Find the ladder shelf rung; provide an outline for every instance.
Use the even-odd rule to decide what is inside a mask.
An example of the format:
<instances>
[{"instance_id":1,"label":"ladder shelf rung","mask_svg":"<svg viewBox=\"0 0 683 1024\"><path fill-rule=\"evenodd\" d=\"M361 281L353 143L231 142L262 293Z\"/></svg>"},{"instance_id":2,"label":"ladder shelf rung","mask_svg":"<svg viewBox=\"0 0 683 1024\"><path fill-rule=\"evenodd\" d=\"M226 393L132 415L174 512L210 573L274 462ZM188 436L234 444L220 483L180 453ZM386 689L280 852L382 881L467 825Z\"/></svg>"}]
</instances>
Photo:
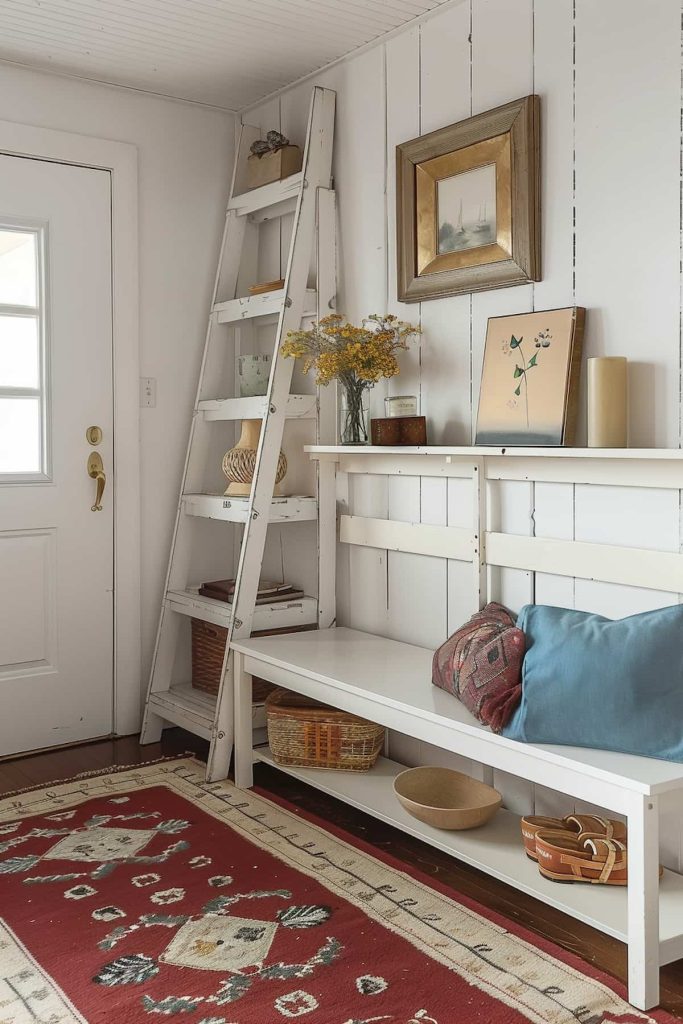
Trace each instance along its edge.
<instances>
[{"instance_id":1,"label":"ladder shelf rung","mask_svg":"<svg viewBox=\"0 0 683 1024\"><path fill-rule=\"evenodd\" d=\"M278 317L282 309L285 296L284 287L268 292L251 296L243 296L222 302L215 303L213 307L218 323L224 324L235 323L258 317ZM302 318L315 316L317 312L317 294L315 289L307 289Z\"/></svg>"},{"instance_id":2,"label":"ladder shelf rung","mask_svg":"<svg viewBox=\"0 0 683 1024\"><path fill-rule=\"evenodd\" d=\"M170 690L151 692L149 696L149 702L152 711L168 721L206 739L210 739L217 701L216 697L194 688L189 684L175 685Z\"/></svg>"},{"instance_id":3,"label":"ladder shelf rung","mask_svg":"<svg viewBox=\"0 0 683 1024\"><path fill-rule=\"evenodd\" d=\"M255 419L259 419L265 416L267 408L267 396L256 396L254 397L207 400L198 403L197 409L205 421L217 421ZM292 419L315 418L317 414L317 401L315 395L308 395L290 394L287 401L286 417Z\"/></svg>"},{"instance_id":4,"label":"ladder shelf rung","mask_svg":"<svg viewBox=\"0 0 683 1024\"><path fill-rule=\"evenodd\" d=\"M297 197L303 184L303 172L302 171L283 179L270 183L240 194L232 196L228 204L228 210L232 210L241 215L249 214L281 202L284 200Z\"/></svg>"},{"instance_id":5,"label":"ladder shelf rung","mask_svg":"<svg viewBox=\"0 0 683 1024\"><path fill-rule=\"evenodd\" d=\"M207 740L211 739L212 727L216 712L217 697L195 688L189 683L175 684L168 690L152 692L149 697L150 708L157 714L176 725ZM252 705L252 728L263 729L266 725L266 713L264 703L260 701Z\"/></svg>"},{"instance_id":6,"label":"ladder shelf rung","mask_svg":"<svg viewBox=\"0 0 683 1024\"><path fill-rule=\"evenodd\" d=\"M182 499L185 514L245 524L249 519L250 499L246 497L229 497L213 494L185 494ZM271 502L268 523L281 523L293 521L313 521L317 519L317 501L313 496L292 496L288 497L274 497Z\"/></svg>"},{"instance_id":7,"label":"ladder shelf rung","mask_svg":"<svg viewBox=\"0 0 683 1024\"><path fill-rule=\"evenodd\" d=\"M290 600L255 606L252 631L257 631L317 624L317 599L306 596ZM176 590L168 591L166 597L168 607L174 612L227 628L230 621L232 606L226 602L199 596L197 588L189 588L185 590Z\"/></svg>"}]
</instances>

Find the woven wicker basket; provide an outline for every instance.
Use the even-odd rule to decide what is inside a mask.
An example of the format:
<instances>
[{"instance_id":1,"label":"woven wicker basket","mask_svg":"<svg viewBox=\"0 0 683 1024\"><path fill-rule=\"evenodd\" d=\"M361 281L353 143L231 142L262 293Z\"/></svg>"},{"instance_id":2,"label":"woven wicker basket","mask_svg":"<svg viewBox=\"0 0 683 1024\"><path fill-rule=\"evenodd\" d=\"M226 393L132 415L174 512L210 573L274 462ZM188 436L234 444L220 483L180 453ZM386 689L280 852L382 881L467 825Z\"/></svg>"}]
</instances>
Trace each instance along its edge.
<instances>
[{"instance_id":1,"label":"woven wicker basket","mask_svg":"<svg viewBox=\"0 0 683 1024\"><path fill-rule=\"evenodd\" d=\"M227 630L223 627L194 618L191 619L192 638L192 687L217 697L223 664L227 634Z\"/></svg>"},{"instance_id":2,"label":"woven wicker basket","mask_svg":"<svg viewBox=\"0 0 683 1024\"><path fill-rule=\"evenodd\" d=\"M227 628L209 623L192 617L191 621L192 639L192 687L214 696L218 694L227 636ZM254 676L252 682L252 699L256 702L262 701L271 692L278 687ZM307 631L317 628L315 623L304 627L292 627L274 630L254 632L253 637L291 632Z\"/></svg>"},{"instance_id":3,"label":"woven wicker basket","mask_svg":"<svg viewBox=\"0 0 683 1024\"><path fill-rule=\"evenodd\" d=\"M363 772L373 767L383 747L385 732L384 728L361 718L320 704L302 695L279 689L267 697L266 704L269 745L276 762L285 765L325 769Z\"/></svg>"}]
</instances>

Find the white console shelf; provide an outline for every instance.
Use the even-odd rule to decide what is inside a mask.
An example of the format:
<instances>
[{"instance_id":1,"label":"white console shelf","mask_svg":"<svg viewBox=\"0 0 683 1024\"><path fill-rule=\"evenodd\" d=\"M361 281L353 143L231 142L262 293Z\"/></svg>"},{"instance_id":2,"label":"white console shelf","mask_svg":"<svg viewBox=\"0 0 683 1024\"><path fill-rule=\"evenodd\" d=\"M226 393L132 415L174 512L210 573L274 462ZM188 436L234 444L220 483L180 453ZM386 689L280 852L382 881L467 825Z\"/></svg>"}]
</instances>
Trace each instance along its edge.
<instances>
[{"instance_id":1,"label":"white console shelf","mask_svg":"<svg viewBox=\"0 0 683 1024\"><path fill-rule=\"evenodd\" d=\"M393 778L403 767L385 757L366 775L295 768L281 768L296 778L334 796L629 944L629 1000L640 1009L650 1009L659 1001L659 966L683 958L683 876L668 871L659 879L659 804L683 807L683 765L602 750L517 743L485 729L456 699L431 685L431 650L342 627L323 630L235 641L235 775L238 786L252 786L254 760L275 764L268 746L253 747L251 713L251 675L255 675L480 763L489 781L495 768L626 815L629 833L629 885L625 888L580 884L559 885L543 879L522 849L518 816L502 809L489 825L470 832L450 833L427 827L403 811L392 791ZM681 553L494 532L489 529L486 500L490 484L498 480L590 482L618 486L683 489L683 456L679 450L632 450L484 448L348 448L316 446L307 449L314 460L335 463L337 472L471 477L473 492L471 527L461 528L343 515L339 518L339 539L345 543L470 562L472 611L491 600L489 567L501 566L683 593L683 557ZM320 504L319 515L326 543L335 544L336 508Z\"/></svg>"}]
</instances>

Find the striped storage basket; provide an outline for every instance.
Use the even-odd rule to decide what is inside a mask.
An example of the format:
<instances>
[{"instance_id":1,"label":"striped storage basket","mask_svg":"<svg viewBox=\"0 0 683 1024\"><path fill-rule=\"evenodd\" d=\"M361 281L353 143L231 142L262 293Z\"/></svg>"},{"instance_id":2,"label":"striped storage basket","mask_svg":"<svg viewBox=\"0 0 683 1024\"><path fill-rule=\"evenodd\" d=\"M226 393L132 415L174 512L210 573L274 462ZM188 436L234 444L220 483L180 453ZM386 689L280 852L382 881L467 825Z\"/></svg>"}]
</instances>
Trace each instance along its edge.
<instances>
[{"instance_id":1,"label":"striped storage basket","mask_svg":"<svg viewBox=\"0 0 683 1024\"><path fill-rule=\"evenodd\" d=\"M279 689L267 696L266 705L269 744L275 761L281 765L360 772L367 771L374 765L383 747L385 732L384 728L361 718L318 703L302 695Z\"/></svg>"}]
</instances>

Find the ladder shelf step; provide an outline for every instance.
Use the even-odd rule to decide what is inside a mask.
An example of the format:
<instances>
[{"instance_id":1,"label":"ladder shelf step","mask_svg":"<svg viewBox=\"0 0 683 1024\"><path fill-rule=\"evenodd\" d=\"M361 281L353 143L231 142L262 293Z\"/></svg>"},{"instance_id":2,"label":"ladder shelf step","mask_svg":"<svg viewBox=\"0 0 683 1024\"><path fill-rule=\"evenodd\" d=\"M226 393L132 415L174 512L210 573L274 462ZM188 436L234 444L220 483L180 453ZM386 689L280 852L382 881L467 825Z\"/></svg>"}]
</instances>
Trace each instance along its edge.
<instances>
[{"instance_id":1,"label":"ladder shelf step","mask_svg":"<svg viewBox=\"0 0 683 1024\"><path fill-rule=\"evenodd\" d=\"M149 700L151 710L166 720L186 730L207 740L211 738L212 727L216 712L217 697L193 687L189 683L173 685L169 690L150 693ZM252 728L263 730L266 726L266 715L264 703L259 702L252 705Z\"/></svg>"},{"instance_id":2,"label":"ladder shelf step","mask_svg":"<svg viewBox=\"0 0 683 1024\"><path fill-rule=\"evenodd\" d=\"M317 620L317 599L305 596L291 601L275 602L271 604L257 605L254 610L252 632L314 624ZM225 602L199 596L197 588L190 588L186 590L176 590L168 591L166 598L169 608L176 613L196 618L227 628L230 620L232 606Z\"/></svg>"},{"instance_id":3,"label":"ladder shelf step","mask_svg":"<svg viewBox=\"0 0 683 1024\"><path fill-rule=\"evenodd\" d=\"M233 210L240 215L250 214L289 199L298 197L303 184L303 170L283 179L270 183L240 194L232 196L228 204L228 210Z\"/></svg>"},{"instance_id":4,"label":"ladder shelf step","mask_svg":"<svg viewBox=\"0 0 683 1024\"><path fill-rule=\"evenodd\" d=\"M218 494L185 494L182 498L184 512L190 515L244 524L248 521L250 508L250 498L228 497ZM289 497L274 497L271 502L268 523L281 523L293 521L315 521L317 517L317 501L313 496L293 496Z\"/></svg>"},{"instance_id":5,"label":"ladder shelf step","mask_svg":"<svg viewBox=\"0 0 683 1024\"><path fill-rule=\"evenodd\" d=\"M222 302L215 303L212 310L216 317L218 323L225 324L234 323L258 317L278 317L282 309L285 296L284 287L257 295L240 297ZM317 293L315 289L306 289L306 294L302 318L315 316L317 312Z\"/></svg>"},{"instance_id":6,"label":"ladder shelf step","mask_svg":"<svg viewBox=\"0 0 683 1024\"><path fill-rule=\"evenodd\" d=\"M205 421L216 421L254 419L259 419L265 417L267 406L267 396L255 396L253 397L207 400L199 402L197 408ZM315 418L317 414L317 401L315 395L308 395L290 394L287 400L286 417L292 419Z\"/></svg>"}]
</instances>

